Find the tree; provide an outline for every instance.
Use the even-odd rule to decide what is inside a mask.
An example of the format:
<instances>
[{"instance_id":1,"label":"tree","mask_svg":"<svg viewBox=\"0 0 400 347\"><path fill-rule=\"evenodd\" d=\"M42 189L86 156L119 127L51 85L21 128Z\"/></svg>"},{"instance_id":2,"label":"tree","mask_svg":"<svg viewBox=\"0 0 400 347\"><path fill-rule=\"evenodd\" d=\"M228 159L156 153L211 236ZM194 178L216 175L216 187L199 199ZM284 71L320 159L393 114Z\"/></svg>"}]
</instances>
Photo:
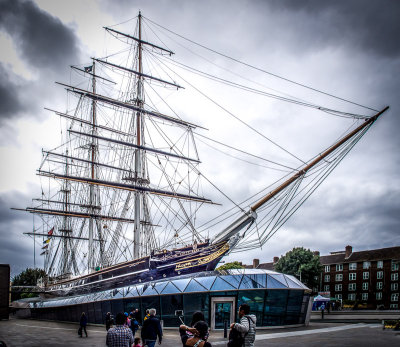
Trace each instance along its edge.
<instances>
[{"instance_id":1,"label":"tree","mask_svg":"<svg viewBox=\"0 0 400 347\"><path fill-rule=\"evenodd\" d=\"M322 265L320 264L320 260L318 255L314 255L310 250L302 247L298 247L288 252L283 256L281 257L274 267L276 271L291 275L293 275L306 285L311 289L318 286L318 279L322 269Z\"/></svg>"},{"instance_id":2,"label":"tree","mask_svg":"<svg viewBox=\"0 0 400 347\"><path fill-rule=\"evenodd\" d=\"M38 279L46 276L46 272L42 269L36 268L35 269L31 268L27 268L19 274L12 278L12 286L36 286ZM12 301L22 298L37 296L37 294L31 293L30 294L28 289L27 291L23 291L16 293L12 293Z\"/></svg>"},{"instance_id":3,"label":"tree","mask_svg":"<svg viewBox=\"0 0 400 347\"><path fill-rule=\"evenodd\" d=\"M233 261L235 262L230 262L220 266L215 270L219 271L222 270L237 269L241 269L245 267L239 262L237 261Z\"/></svg>"}]
</instances>

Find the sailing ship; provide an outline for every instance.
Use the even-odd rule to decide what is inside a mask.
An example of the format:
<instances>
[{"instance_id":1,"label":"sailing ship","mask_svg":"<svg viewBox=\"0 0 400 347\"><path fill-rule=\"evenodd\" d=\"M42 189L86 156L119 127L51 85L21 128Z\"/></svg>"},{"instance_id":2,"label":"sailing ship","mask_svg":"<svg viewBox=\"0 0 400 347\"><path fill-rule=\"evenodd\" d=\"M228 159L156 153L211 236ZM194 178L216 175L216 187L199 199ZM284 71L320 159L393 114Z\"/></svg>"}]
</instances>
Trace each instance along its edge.
<instances>
[{"instance_id":1,"label":"sailing ship","mask_svg":"<svg viewBox=\"0 0 400 347\"><path fill-rule=\"evenodd\" d=\"M370 116L366 116L335 110L312 104L296 101L302 107L309 107L341 116L357 119L361 124L334 144L300 167L288 171L283 179L278 181L268 194L264 190L230 209L225 214L211 219L210 223L221 229L211 235L205 235L206 228L200 225L196 217L201 207L217 204L203 195L200 180L209 180L199 171L200 159L195 142L195 129L203 126L186 121L177 115L160 112L145 90L149 88L157 95L156 88L179 89L184 88L174 80L172 72L160 68L160 75L146 71L146 53L160 62L171 57L174 53L160 43L153 43L143 39L143 16L139 13L134 34L128 34L111 27L104 28L107 32L127 46L122 52L126 58L121 59L118 52L102 58L92 58L91 65L71 66L81 81L75 84L60 83L71 97L73 106L65 112L48 109L65 122L62 144L55 149L43 151L43 159L37 174L44 178L41 197L33 200L33 205L22 210L40 216L42 227L26 234L43 239L43 252L45 268L48 275L40 284L47 295L73 295L197 272L214 270L223 257L236 250L243 251L260 247L268 241L329 174L387 108ZM280 97L284 102L291 100ZM228 225L228 217L233 219ZM83 78L87 87L83 87Z\"/></svg>"}]
</instances>

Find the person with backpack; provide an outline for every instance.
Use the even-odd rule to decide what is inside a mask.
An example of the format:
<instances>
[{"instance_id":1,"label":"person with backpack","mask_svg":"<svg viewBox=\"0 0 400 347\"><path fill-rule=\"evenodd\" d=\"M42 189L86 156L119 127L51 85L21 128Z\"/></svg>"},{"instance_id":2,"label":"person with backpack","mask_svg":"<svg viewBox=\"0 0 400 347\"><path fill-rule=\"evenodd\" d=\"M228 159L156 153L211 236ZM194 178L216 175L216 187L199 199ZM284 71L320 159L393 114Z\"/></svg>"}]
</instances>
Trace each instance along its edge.
<instances>
[{"instance_id":1,"label":"person with backpack","mask_svg":"<svg viewBox=\"0 0 400 347\"><path fill-rule=\"evenodd\" d=\"M239 308L239 313L240 323L232 323L230 327L231 329L229 334L229 338L228 347L254 347L254 344L256 332L256 317L254 314L250 314L250 308L248 304L242 304Z\"/></svg>"}]
</instances>

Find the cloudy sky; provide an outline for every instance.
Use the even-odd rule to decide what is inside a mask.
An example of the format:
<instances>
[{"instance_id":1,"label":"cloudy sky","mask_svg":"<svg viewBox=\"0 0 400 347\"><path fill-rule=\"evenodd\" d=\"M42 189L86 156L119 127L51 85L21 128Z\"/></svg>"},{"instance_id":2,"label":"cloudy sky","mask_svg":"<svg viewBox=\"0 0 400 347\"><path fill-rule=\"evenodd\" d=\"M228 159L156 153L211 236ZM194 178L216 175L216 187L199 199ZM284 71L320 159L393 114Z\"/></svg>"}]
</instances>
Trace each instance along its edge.
<instances>
[{"instance_id":1,"label":"cloudy sky","mask_svg":"<svg viewBox=\"0 0 400 347\"><path fill-rule=\"evenodd\" d=\"M41 149L54 148L59 142L59 120L42 108L65 109L66 98L62 88L56 87L54 81L68 82L70 77L69 65L89 63L91 56L105 56L104 44L109 40L102 27L125 22L136 16L139 10L151 21L194 41L263 70L378 110L388 105L390 109L370 130L334 172L302 208L262 249L228 257L248 263L256 257L265 263L297 246L302 246L327 254L331 251L343 250L348 243L356 250L399 246L400 208L399 112L400 32L400 2L387 0L320 1L316 0L244 1L126 1L49 1L0 0L0 157L1 161L0 198L0 263L10 263L14 274L33 264L32 240L22 233L32 230L32 215L12 211L9 207L25 207L30 205L31 199L40 195L40 182L35 173L41 162ZM208 90L219 104L303 160L308 160L330 144L352 124L351 120L331 116L266 98L262 99L213 86ZM248 68L169 34L171 47L179 61L238 83L245 83L244 77L269 89L332 108L370 115L374 112L283 81L261 71ZM189 96L177 109L184 118L207 127L210 131L206 135L266 158L276 159L288 166L299 165L294 159L203 98L196 101ZM260 166L241 166L244 162L232 162L230 157L210 151L210 147L199 145L205 174L235 201L239 202L271 183L277 173ZM204 56L214 64L211 71L183 46Z\"/></svg>"}]
</instances>

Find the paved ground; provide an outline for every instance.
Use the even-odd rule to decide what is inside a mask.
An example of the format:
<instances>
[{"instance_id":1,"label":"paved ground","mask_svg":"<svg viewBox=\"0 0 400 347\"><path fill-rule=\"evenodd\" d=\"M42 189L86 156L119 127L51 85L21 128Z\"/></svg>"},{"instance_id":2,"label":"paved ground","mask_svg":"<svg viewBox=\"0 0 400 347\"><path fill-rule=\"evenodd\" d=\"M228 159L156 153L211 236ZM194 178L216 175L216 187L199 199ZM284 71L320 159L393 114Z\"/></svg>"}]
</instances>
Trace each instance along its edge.
<instances>
[{"instance_id":1,"label":"paved ground","mask_svg":"<svg viewBox=\"0 0 400 347\"><path fill-rule=\"evenodd\" d=\"M311 323L309 327L285 329L272 329L266 330L258 329L257 334L256 347L265 346L317 346L396 346L400 346L400 333L390 330L382 330L381 324L369 324ZM77 334L78 325L74 324L18 319L12 319L8 321L0 321L0 340L5 341L8 347L58 346L83 346L87 347L94 346L105 346L105 340L106 332L104 327L98 326L88 326L89 338L79 338ZM177 330L165 329L162 347L176 347L181 346ZM226 346L226 342L221 332L211 332L210 341L213 346Z\"/></svg>"}]
</instances>

